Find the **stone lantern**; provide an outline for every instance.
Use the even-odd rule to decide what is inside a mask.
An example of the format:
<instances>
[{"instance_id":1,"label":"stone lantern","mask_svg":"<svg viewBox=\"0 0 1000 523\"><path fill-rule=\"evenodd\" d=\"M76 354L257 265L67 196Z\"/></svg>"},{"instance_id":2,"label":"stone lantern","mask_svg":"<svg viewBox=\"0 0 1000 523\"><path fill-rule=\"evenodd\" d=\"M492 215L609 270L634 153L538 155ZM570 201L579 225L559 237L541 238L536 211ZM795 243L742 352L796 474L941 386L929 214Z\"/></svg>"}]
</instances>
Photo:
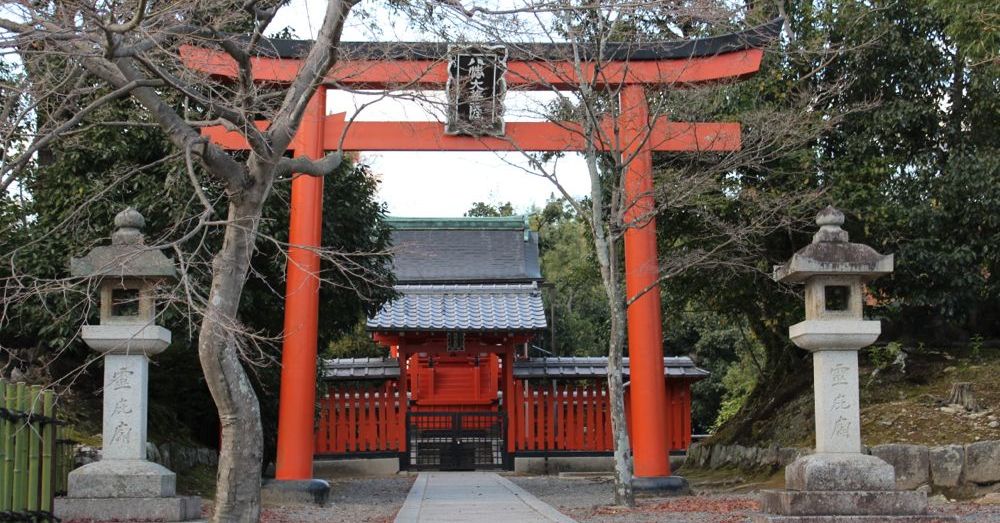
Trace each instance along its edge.
<instances>
[{"instance_id":1,"label":"stone lantern","mask_svg":"<svg viewBox=\"0 0 1000 523\"><path fill-rule=\"evenodd\" d=\"M100 315L99 325L84 325L80 336L89 347L104 356L102 459L74 470L69 475L67 497L56 499L55 514L62 519L183 521L200 517L200 499L196 497L177 497L175 491L176 475L161 465L146 460L149 358L165 350L172 340L170 330L156 324L155 290L158 285L176 280L175 266L163 253L145 245L141 231L145 220L135 209L127 208L115 217L111 246L97 246L83 257L71 260L71 274L76 277L91 278L98 280Z\"/></svg>"},{"instance_id":2,"label":"stone lantern","mask_svg":"<svg viewBox=\"0 0 1000 523\"><path fill-rule=\"evenodd\" d=\"M816 453L798 459L785 468L786 490L762 491L762 514L755 516L754 522L787 521L889 521L925 522L949 520L927 516L926 493L914 491L896 491L894 467L879 458L863 453L860 432L858 350L875 342L880 333L880 321L863 320L864 283L893 271L893 256L880 254L867 245L849 242L848 233L842 229L844 214L833 207L827 207L817 215L816 222L820 227L811 244L796 252L788 263L775 267L773 278L780 282L805 284L805 320L789 327L789 336L797 346L812 353L814 382Z\"/></svg>"}]
</instances>

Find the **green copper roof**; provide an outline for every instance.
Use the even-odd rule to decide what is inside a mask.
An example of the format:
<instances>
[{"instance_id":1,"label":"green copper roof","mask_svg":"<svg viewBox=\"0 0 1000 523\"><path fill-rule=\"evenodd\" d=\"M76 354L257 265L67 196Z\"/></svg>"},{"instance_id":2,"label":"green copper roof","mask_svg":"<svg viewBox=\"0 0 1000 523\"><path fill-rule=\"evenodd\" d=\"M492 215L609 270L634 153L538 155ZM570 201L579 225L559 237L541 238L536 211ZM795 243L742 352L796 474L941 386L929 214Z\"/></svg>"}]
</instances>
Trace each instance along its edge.
<instances>
[{"instance_id":1,"label":"green copper roof","mask_svg":"<svg viewBox=\"0 0 1000 523\"><path fill-rule=\"evenodd\" d=\"M528 228L527 216L510 216L508 217L473 217L439 218L387 217L387 222L393 228L399 230L425 230L429 229L438 230L522 230Z\"/></svg>"}]
</instances>

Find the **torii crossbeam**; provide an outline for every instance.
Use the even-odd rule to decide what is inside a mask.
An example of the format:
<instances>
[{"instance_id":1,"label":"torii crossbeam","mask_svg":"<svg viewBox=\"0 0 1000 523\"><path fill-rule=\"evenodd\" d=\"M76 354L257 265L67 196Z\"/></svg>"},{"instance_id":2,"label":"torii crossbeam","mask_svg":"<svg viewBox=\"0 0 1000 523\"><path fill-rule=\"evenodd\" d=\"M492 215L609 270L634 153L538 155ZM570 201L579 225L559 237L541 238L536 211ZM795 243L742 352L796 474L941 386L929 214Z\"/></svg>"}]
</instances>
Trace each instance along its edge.
<instances>
[{"instance_id":1,"label":"torii crossbeam","mask_svg":"<svg viewBox=\"0 0 1000 523\"><path fill-rule=\"evenodd\" d=\"M630 219L643 224L625 232L626 291L629 298L646 291L628 307L628 338L631 361L631 416L636 485L669 485L670 481L660 301L655 220L643 216L654 209L652 154L659 151L731 151L740 149L739 123L685 123L650 117L645 88L740 79L758 72L766 42L774 38L781 26L780 19L737 34L644 47L625 44L609 47L599 69L594 62L584 62L579 79L567 46L560 44L520 44L507 64L506 85L519 90L573 90L582 80L619 90L620 114L617 133L609 132L614 122L606 122L605 142L600 147L628 158L625 187ZM574 124L555 122L511 122L502 137L447 136L440 122L345 122L344 114L325 115L327 89L333 85L359 89L444 89L447 81L446 44L380 43L344 43L340 43L343 58L326 77L327 83L315 92L292 146L295 155L316 159L340 147L347 151L584 151L584 137ZM291 480L312 478L318 312L319 258L313 249L319 247L322 219L322 177L298 176L292 182L288 267L278 431L277 478ZM309 42L270 39L266 44L268 52L251 59L255 81L286 84L294 78ZM238 71L235 61L224 52L186 46L182 53L187 67L221 78L234 78ZM241 135L214 126L203 133L229 150L240 150L249 147Z\"/></svg>"}]
</instances>

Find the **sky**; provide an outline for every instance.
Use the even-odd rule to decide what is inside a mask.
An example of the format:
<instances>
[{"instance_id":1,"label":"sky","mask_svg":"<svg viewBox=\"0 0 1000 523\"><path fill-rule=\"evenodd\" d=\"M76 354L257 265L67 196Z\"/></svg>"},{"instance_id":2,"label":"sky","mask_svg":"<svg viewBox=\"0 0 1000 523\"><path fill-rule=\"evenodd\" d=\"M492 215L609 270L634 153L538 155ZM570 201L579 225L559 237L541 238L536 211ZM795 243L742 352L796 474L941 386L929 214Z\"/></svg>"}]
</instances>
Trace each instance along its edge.
<instances>
[{"instance_id":1,"label":"sky","mask_svg":"<svg viewBox=\"0 0 1000 523\"><path fill-rule=\"evenodd\" d=\"M386 203L390 214L396 216L433 217L461 216L475 202L504 203L509 201L519 213L534 207L542 207L547 199L558 191L551 181L528 172L528 162L520 153L460 152L382 152L362 154L362 160L372 166L381 179L378 198ZM294 0L280 12L271 26L274 31L289 26L299 38L312 38L319 26L326 4L326 0ZM349 19L342 38L346 41L382 40L387 41L427 41L428 37L405 27L401 21L390 19L389 13L375 12L377 25L383 33L376 35L353 17ZM357 116L356 121L419 121L441 120L418 104L389 99L368 106ZM589 183L584 162L578 154L570 154L546 166L572 196L579 197L589 193ZM546 101L552 94L507 93L507 121L527 121L540 119L530 115L528 109ZM360 105L371 101L372 97L330 90L328 94L328 114L346 112L349 120Z\"/></svg>"}]
</instances>

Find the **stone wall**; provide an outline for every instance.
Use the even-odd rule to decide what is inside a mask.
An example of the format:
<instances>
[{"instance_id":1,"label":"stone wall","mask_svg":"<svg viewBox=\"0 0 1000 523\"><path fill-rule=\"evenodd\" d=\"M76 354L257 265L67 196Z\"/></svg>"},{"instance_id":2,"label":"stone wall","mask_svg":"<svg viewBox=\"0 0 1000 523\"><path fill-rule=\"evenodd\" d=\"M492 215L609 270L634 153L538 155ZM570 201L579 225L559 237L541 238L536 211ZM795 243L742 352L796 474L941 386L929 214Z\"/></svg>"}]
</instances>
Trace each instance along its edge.
<instances>
[{"instance_id":1,"label":"stone wall","mask_svg":"<svg viewBox=\"0 0 1000 523\"><path fill-rule=\"evenodd\" d=\"M866 448L864 452L876 456L894 466L898 489L914 489L925 485L937 488L947 488L990 485L1000 483L1000 441L983 441L962 445L929 446L906 444L887 444ZM745 447L738 445L709 445L693 444L689 450L684 465L687 469L737 469L749 472L765 472L779 470L801 456L812 453L812 449L778 447Z\"/></svg>"},{"instance_id":2,"label":"stone wall","mask_svg":"<svg viewBox=\"0 0 1000 523\"><path fill-rule=\"evenodd\" d=\"M147 442L146 459L160 464L175 472L183 472L198 465L216 466L218 462L218 453L213 449L188 446L175 443L165 443L158 446L151 442ZM75 445L74 468L102 460L102 450L97 447L92 447L85 445Z\"/></svg>"}]
</instances>

